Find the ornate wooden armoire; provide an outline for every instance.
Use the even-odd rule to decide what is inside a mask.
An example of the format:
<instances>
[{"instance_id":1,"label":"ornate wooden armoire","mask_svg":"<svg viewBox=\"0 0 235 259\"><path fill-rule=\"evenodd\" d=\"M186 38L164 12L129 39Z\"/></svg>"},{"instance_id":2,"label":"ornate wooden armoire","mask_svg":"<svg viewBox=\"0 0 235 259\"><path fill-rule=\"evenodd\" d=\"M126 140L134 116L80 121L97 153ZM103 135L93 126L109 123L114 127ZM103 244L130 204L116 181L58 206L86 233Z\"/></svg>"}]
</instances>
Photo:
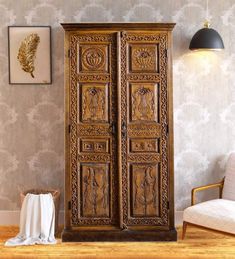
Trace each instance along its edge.
<instances>
[{"instance_id":1,"label":"ornate wooden armoire","mask_svg":"<svg viewBox=\"0 0 235 259\"><path fill-rule=\"evenodd\" d=\"M65 228L62 235L62 241L135 241L176 240L177 234L174 225L174 210L173 139L172 73L172 30L175 24L163 23L81 23L79 24L62 24L65 31L65 153L66 160L65 179Z\"/></svg>"}]
</instances>

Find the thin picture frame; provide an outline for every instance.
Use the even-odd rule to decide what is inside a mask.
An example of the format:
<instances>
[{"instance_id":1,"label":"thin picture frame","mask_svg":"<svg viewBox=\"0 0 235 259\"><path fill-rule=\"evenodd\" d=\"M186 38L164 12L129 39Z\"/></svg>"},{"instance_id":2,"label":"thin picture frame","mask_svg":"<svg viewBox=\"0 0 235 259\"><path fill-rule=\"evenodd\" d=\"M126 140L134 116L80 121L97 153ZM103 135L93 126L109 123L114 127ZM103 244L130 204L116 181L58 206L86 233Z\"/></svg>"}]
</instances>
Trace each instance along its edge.
<instances>
[{"instance_id":1,"label":"thin picture frame","mask_svg":"<svg viewBox=\"0 0 235 259\"><path fill-rule=\"evenodd\" d=\"M38 26L27 26L16 25L12 26L8 26L8 58L9 84L20 85L47 85L52 84L52 39L51 26L40 25ZM19 53L21 48L21 54L26 53L32 49L29 45L31 41L37 41L36 47L34 53L30 53L24 58L23 54L23 61L26 59L26 64L22 61L22 56L19 60ZM27 64L31 64L29 69ZM27 60L28 56L30 60Z\"/></svg>"}]
</instances>

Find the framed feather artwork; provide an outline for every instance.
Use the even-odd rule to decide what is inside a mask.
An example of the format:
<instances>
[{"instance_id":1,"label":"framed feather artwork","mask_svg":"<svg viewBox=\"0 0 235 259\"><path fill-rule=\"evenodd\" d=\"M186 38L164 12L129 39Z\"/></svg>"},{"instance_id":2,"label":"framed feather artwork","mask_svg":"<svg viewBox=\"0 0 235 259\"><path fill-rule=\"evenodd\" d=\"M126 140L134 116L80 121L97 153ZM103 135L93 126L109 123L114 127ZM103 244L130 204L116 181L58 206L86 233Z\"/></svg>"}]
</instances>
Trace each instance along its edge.
<instances>
[{"instance_id":1,"label":"framed feather artwork","mask_svg":"<svg viewBox=\"0 0 235 259\"><path fill-rule=\"evenodd\" d=\"M9 66L9 84L52 84L52 76L51 53L51 26L8 26L8 44Z\"/></svg>"}]
</instances>

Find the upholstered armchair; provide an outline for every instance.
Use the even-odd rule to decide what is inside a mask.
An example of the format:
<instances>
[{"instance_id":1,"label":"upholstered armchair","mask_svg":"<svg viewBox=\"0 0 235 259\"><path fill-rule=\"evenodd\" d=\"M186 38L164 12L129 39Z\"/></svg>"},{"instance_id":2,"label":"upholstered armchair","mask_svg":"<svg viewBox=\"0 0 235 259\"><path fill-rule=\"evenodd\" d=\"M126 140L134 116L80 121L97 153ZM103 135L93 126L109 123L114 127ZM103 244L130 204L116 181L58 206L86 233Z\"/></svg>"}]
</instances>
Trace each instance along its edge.
<instances>
[{"instance_id":1,"label":"upholstered armchair","mask_svg":"<svg viewBox=\"0 0 235 259\"><path fill-rule=\"evenodd\" d=\"M232 153L229 158L226 167L225 178L221 182L204 186L199 187L192 189L191 198L191 206L184 210L183 217L183 226L182 239L184 239L186 233L186 229L188 225L192 225L202 227L219 231L232 234L235 234L235 153ZM219 188L219 199L214 199L209 201L203 202L196 204L196 195L198 192L207 190L214 188Z\"/></svg>"}]
</instances>

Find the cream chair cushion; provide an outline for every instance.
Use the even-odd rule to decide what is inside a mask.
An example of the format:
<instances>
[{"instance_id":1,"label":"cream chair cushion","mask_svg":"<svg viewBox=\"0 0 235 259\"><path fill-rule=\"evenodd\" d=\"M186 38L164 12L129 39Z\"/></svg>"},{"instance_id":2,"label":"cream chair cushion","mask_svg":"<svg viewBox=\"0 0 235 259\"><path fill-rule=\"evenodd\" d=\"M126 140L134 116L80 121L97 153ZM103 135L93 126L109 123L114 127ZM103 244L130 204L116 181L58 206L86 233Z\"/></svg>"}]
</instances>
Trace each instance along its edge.
<instances>
[{"instance_id":1,"label":"cream chair cushion","mask_svg":"<svg viewBox=\"0 0 235 259\"><path fill-rule=\"evenodd\" d=\"M204 202L203 202L190 207L184 210L183 219L184 221L198 225L217 230L230 233L235 234L235 201L223 199L216 199Z\"/></svg>"},{"instance_id":2,"label":"cream chair cushion","mask_svg":"<svg viewBox=\"0 0 235 259\"><path fill-rule=\"evenodd\" d=\"M229 158L226 167L225 178L223 190L222 197L224 199L230 200L234 200L235 202L235 153L232 153Z\"/></svg>"}]
</instances>

